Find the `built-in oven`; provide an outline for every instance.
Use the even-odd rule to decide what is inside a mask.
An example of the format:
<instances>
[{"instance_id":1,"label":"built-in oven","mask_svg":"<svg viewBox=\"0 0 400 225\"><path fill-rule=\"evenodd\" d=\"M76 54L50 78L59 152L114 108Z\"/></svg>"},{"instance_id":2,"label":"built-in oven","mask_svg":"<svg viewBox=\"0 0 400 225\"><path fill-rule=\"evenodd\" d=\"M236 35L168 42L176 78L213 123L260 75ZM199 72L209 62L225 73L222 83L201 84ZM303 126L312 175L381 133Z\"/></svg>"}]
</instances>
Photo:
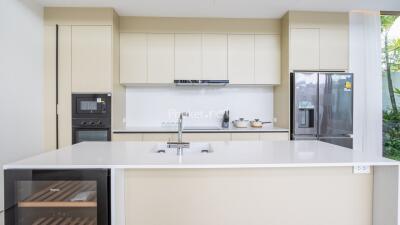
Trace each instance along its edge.
<instances>
[{"instance_id":1,"label":"built-in oven","mask_svg":"<svg viewBox=\"0 0 400 225\"><path fill-rule=\"evenodd\" d=\"M111 141L111 94L72 94L72 144L73 144L85 141Z\"/></svg>"}]
</instances>

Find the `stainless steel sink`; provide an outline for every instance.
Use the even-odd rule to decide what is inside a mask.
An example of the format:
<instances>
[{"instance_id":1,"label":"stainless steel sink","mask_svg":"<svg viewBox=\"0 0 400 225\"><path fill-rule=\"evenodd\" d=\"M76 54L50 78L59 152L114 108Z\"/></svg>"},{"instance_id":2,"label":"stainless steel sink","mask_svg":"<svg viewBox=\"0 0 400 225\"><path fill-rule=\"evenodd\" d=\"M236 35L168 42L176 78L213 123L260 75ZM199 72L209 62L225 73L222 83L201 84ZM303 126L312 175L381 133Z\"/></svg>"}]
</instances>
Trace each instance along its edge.
<instances>
[{"instance_id":1,"label":"stainless steel sink","mask_svg":"<svg viewBox=\"0 0 400 225\"><path fill-rule=\"evenodd\" d=\"M211 153L213 152L210 144L209 143L199 142L194 142L189 144L191 145L187 148L185 148L181 151L183 151L183 154L206 154ZM169 145L170 144L165 143L161 143L156 145L153 152L160 154L177 154L177 148L174 148Z\"/></svg>"}]
</instances>

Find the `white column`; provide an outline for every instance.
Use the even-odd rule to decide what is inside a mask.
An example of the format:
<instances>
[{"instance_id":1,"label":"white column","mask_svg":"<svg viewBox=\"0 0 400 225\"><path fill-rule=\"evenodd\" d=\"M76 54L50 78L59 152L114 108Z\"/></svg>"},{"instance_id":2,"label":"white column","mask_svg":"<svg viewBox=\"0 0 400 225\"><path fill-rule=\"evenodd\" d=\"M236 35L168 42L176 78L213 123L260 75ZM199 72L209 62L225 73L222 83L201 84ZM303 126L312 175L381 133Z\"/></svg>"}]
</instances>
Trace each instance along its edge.
<instances>
[{"instance_id":1,"label":"white column","mask_svg":"<svg viewBox=\"0 0 400 225\"><path fill-rule=\"evenodd\" d=\"M354 72L354 149L364 151L373 154L382 155L382 83L381 60L380 19L380 12L376 11L350 11L350 72Z\"/></svg>"}]
</instances>

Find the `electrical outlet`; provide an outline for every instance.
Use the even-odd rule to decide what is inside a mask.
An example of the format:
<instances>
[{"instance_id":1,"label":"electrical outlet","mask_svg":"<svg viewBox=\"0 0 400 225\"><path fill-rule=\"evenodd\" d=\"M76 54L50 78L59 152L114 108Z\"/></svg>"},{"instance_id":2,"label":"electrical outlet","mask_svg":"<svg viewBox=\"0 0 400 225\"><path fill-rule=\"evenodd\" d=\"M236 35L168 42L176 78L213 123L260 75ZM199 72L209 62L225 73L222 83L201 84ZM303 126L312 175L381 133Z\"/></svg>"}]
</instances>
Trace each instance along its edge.
<instances>
[{"instance_id":1,"label":"electrical outlet","mask_svg":"<svg viewBox=\"0 0 400 225\"><path fill-rule=\"evenodd\" d=\"M370 166L368 165L355 165L357 166L353 166L353 173L356 174L369 174L370 172Z\"/></svg>"}]
</instances>

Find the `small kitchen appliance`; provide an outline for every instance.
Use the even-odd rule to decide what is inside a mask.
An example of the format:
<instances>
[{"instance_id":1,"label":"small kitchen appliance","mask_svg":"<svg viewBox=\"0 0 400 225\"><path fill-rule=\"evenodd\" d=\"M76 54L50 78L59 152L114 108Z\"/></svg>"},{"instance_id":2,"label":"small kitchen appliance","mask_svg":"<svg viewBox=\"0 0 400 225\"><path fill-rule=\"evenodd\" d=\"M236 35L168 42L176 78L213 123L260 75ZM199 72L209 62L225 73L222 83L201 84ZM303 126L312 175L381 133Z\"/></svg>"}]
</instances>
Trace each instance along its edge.
<instances>
[{"instance_id":1,"label":"small kitchen appliance","mask_svg":"<svg viewBox=\"0 0 400 225\"><path fill-rule=\"evenodd\" d=\"M72 144L78 143L84 141L111 141L111 94L72 94Z\"/></svg>"},{"instance_id":2,"label":"small kitchen appliance","mask_svg":"<svg viewBox=\"0 0 400 225\"><path fill-rule=\"evenodd\" d=\"M222 123L222 128L229 128L229 110L226 110L224 113Z\"/></svg>"},{"instance_id":3,"label":"small kitchen appliance","mask_svg":"<svg viewBox=\"0 0 400 225\"><path fill-rule=\"evenodd\" d=\"M290 75L291 97L291 140L318 140L338 145L345 147L352 148L353 142L352 138L353 128L353 74L340 72L295 72Z\"/></svg>"}]
</instances>

